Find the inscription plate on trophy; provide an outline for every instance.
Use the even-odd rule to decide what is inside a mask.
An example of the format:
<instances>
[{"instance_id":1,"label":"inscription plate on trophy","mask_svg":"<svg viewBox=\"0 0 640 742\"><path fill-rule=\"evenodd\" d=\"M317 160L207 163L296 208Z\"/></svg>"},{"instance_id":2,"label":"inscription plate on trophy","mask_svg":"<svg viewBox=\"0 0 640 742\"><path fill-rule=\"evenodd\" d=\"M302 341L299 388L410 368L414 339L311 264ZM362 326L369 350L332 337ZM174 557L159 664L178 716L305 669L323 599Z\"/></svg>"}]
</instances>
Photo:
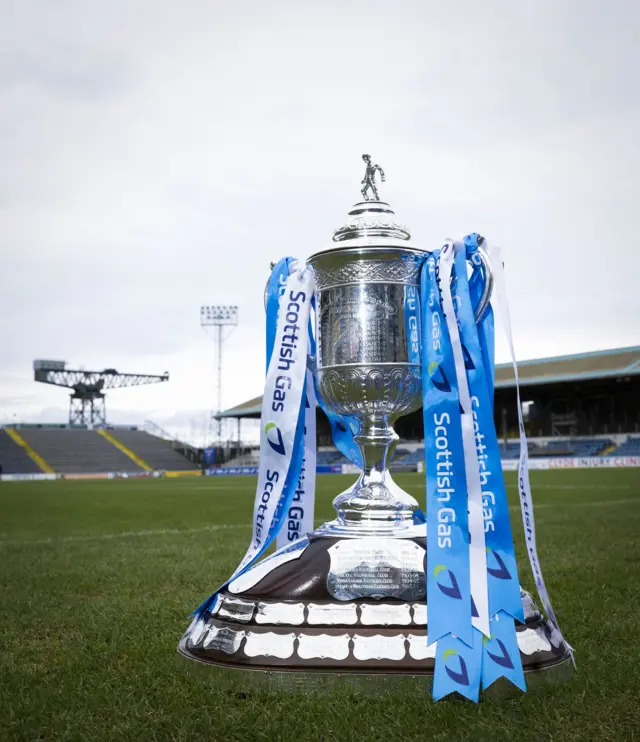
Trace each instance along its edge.
<instances>
[{"instance_id":1,"label":"inscription plate on trophy","mask_svg":"<svg viewBox=\"0 0 640 742\"><path fill-rule=\"evenodd\" d=\"M227 627L219 627L211 626L208 634L204 641L204 647L211 650L224 652L228 654L233 654L237 652L245 635L245 631L235 631Z\"/></svg>"},{"instance_id":2,"label":"inscription plate on trophy","mask_svg":"<svg viewBox=\"0 0 640 742\"><path fill-rule=\"evenodd\" d=\"M394 598L406 601L414 601L423 597L425 593L424 549L413 541L401 539L373 538L360 538L358 539L342 540L328 549L330 557L330 566L327 582L328 591L334 598L345 601L360 598Z\"/></svg>"}]
</instances>

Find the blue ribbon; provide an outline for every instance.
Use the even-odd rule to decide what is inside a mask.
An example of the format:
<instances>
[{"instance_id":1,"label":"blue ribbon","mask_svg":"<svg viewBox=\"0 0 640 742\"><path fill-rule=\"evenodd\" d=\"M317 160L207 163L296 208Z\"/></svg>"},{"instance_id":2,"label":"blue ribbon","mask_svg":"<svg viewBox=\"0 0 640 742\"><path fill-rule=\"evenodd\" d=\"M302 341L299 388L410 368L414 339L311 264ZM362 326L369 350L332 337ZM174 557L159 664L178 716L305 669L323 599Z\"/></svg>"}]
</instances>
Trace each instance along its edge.
<instances>
[{"instance_id":1,"label":"blue ribbon","mask_svg":"<svg viewBox=\"0 0 640 742\"><path fill-rule=\"evenodd\" d=\"M493 308L489 305L476 325L479 336L488 389L492 405L494 396L495 360L495 322ZM485 283L487 279L484 268L479 259L478 242L479 234L473 233L464 238L464 242L467 258L471 263L473 267L472 275L469 281L469 291L473 308L478 308L484 289Z\"/></svg>"},{"instance_id":2,"label":"blue ribbon","mask_svg":"<svg viewBox=\"0 0 640 742\"><path fill-rule=\"evenodd\" d=\"M450 490L464 482L464 466L461 436L458 431L460 423L459 403L449 337L444 320L437 281L437 253L429 258L423 270L421 288L423 312L423 382L427 487L427 586L429 605L428 642L437 639L433 692L436 701L454 691L474 701L478 701L481 684L484 689L500 677L505 677L522 690L526 690L514 619L524 622L523 612L505 488L493 415L494 373L494 317L490 306L477 325L474 314L484 290L486 276L478 255L478 234L465 237L464 249L456 252L452 291L464 354L467 379L471 396L483 494L491 638L483 637L479 630L470 630L473 600L454 602L453 597L463 593L452 559L465 560L468 574L468 533L462 499L457 509L454 504L455 492L446 493L445 483ZM448 493L461 532L442 528L442 501ZM436 542L446 533L455 554L451 558ZM451 472L443 470L444 459L452 462ZM474 267L470 279L467 275L467 259ZM438 425L446 411L448 426ZM442 442L444 431L447 435L447 446Z\"/></svg>"},{"instance_id":3,"label":"blue ribbon","mask_svg":"<svg viewBox=\"0 0 640 742\"><path fill-rule=\"evenodd\" d=\"M353 439L357 431L357 423L354 419L338 415L324 405L321 396L316 394L319 405L328 419L331 427L332 438L338 450L348 459L357 466L362 466L361 451ZM289 274L289 265L295 259L288 257L280 260L274 267L268 284L267 295L267 369L275 340L278 305L279 291ZM316 349L316 343L312 329L310 317L308 330L309 334L311 355L315 357ZM315 309L315 299L312 303L312 308Z\"/></svg>"},{"instance_id":4,"label":"blue ribbon","mask_svg":"<svg viewBox=\"0 0 640 742\"><path fill-rule=\"evenodd\" d=\"M438 253L434 253L426 259L421 275L422 315L422 372L426 483L427 547L428 645L448 634L454 634L469 646L473 644L472 635L467 498L466 480L462 441L460 406L453 356L445 319L441 305L436 273Z\"/></svg>"},{"instance_id":5,"label":"blue ribbon","mask_svg":"<svg viewBox=\"0 0 640 742\"><path fill-rule=\"evenodd\" d=\"M304 458L305 407L308 403L305 380L302 396L303 402L300 406L296 431L290 464L283 489L266 541L268 547L278 535L290 506L301 474ZM280 291L280 287L284 285L289 275L289 266L293 259L288 257L280 260L274 267L268 283L267 293L266 330L267 345L266 352L266 365L268 369L274 347L276 334ZM311 342L314 343L310 324L307 330Z\"/></svg>"},{"instance_id":6,"label":"blue ribbon","mask_svg":"<svg viewBox=\"0 0 640 742\"><path fill-rule=\"evenodd\" d=\"M524 623L524 617L506 491L493 415L493 347L488 348L488 335L492 336L493 317L489 326L484 321L479 329L475 323L471 291L467 276L467 258L477 246L477 235L470 235L465 240L466 252L460 251L455 256L455 279L453 292L460 326L461 339L468 359L466 370L474 415L474 425L480 469L485 525L485 540L487 551L487 574L491 640L484 637L482 663L482 684L485 689L498 678L504 677L522 690L526 690L514 619Z\"/></svg>"},{"instance_id":7,"label":"blue ribbon","mask_svg":"<svg viewBox=\"0 0 640 742\"><path fill-rule=\"evenodd\" d=\"M294 497L296 488L300 477L304 456L304 414L307 401L305 380L299 412L291 459L282 492L266 537L260 549L244 568L230 577L191 614L200 616L214 604L220 591L232 581L247 571L264 555L276 538L283 525ZM289 263L292 258L284 258L277 263L272 272L267 289L266 323L267 355L266 368L268 368L275 343L278 313L278 304L281 286L283 286L289 274Z\"/></svg>"},{"instance_id":8,"label":"blue ribbon","mask_svg":"<svg viewBox=\"0 0 640 742\"><path fill-rule=\"evenodd\" d=\"M490 621L491 638L483 637L482 672L482 688L486 689L497 679L504 677L526 693L526 685L513 617L500 610Z\"/></svg>"},{"instance_id":9,"label":"blue ribbon","mask_svg":"<svg viewBox=\"0 0 640 742\"><path fill-rule=\"evenodd\" d=\"M474 426L482 490L487 558L489 608L490 617L502 609L524 623L524 618L506 492L493 415L493 408L489 394L484 361L474 315L467 276L467 259L464 251L457 251L455 257L455 278L452 292L457 313L474 418Z\"/></svg>"},{"instance_id":10,"label":"blue ribbon","mask_svg":"<svg viewBox=\"0 0 640 742\"><path fill-rule=\"evenodd\" d=\"M526 690L514 619L524 622L524 618L505 488L493 415L494 369L494 318L490 306L477 325L474 313L484 289L485 275L478 257L478 234L465 237L464 250L456 250L452 291L465 361L465 368L471 396L482 490L487 554L488 589L491 638L484 637L475 628L470 643L448 634L438 639L434 677L433 698L437 700L454 691L476 702L479 697L480 682L484 688L503 676L522 690ZM433 621L439 621L440 601L438 592L429 591L429 636ZM425 385L425 439L429 434L426 423L433 410L427 408L434 403ZM429 295L429 303L433 302L433 285L429 294L423 288L423 301ZM467 277L467 259L474 266L471 278ZM425 329L423 350L429 347L429 335ZM444 342L449 343L448 335L444 335ZM428 507L429 523L432 518Z\"/></svg>"},{"instance_id":11,"label":"blue ribbon","mask_svg":"<svg viewBox=\"0 0 640 742\"><path fill-rule=\"evenodd\" d=\"M434 700L439 700L452 692L456 692L475 702L479 700L482 660L482 643L483 635L475 629L473 647L448 633L438 641L436 650L435 669L432 693ZM431 608L428 615L431 622Z\"/></svg>"},{"instance_id":12,"label":"blue ribbon","mask_svg":"<svg viewBox=\"0 0 640 742\"><path fill-rule=\"evenodd\" d=\"M317 395L318 403L328 419L330 423L333 442L337 449L350 461L358 467L363 467L362 454L354 439L358 429L358 425L355 420L347 416L340 416L324 405L321 395Z\"/></svg>"}]
</instances>

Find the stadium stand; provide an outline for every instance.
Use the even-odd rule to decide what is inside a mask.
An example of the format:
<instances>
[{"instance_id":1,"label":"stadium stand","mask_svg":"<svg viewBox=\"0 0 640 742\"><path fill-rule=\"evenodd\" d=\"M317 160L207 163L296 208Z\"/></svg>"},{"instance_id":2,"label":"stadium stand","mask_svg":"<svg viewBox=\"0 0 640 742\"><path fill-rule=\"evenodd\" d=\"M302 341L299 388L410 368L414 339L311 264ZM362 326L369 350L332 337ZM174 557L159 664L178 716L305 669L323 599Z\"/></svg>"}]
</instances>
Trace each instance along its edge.
<instances>
[{"instance_id":1,"label":"stadium stand","mask_svg":"<svg viewBox=\"0 0 640 742\"><path fill-rule=\"evenodd\" d=\"M509 442L500 444L500 454L502 459L515 459L519 458L520 446L519 442ZM528 450L532 453L536 450L537 446L529 442Z\"/></svg>"},{"instance_id":2,"label":"stadium stand","mask_svg":"<svg viewBox=\"0 0 640 742\"><path fill-rule=\"evenodd\" d=\"M41 470L22 446L18 445L5 429L0 429L0 465L2 468L2 474L41 474Z\"/></svg>"},{"instance_id":3,"label":"stadium stand","mask_svg":"<svg viewBox=\"0 0 640 742\"><path fill-rule=\"evenodd\" d=\"M640 456L640 436L631 436L612 451L607 452L606 456Z\"/></svg>"},{"instance_id":4,"label":"stadium stand","mask_svg":"<svg viewBox=\"0 0 640 742\"><path fill-rule=\"evenodd\" d=\"M318 450L316 460L318 465L329 465L335 463L343 457L338 450Z\"/></svg>"},{"instance_id":5,"label":"stadium stand","mask_svg":"<svg viewBox=\"0 0 640 742\"><path fill-rule=\"evenodd\" d=\"M566 441L580 436L597 440L595 436L609 436L640 433L640 346L635 346L523 361L518 364L522 401L526 405L525 424L529 438L555 437ZM514 371L510 363L496 365L494 411L496 428L501 439L517 437L519 425L517 414ZM418 410L397 420L396 431L404 442L420 440L423 436L422 410ZM262 398L256 397L222 413L222 418L239 419L260 419ZM331 443L330 425L324 414L319 412L317 419L318 440L322 446ZM573 455L588 456L589 444L584 449L574 451Z\"/></svg>"},{"instance_id":6,"label":"stadium stand","mask_svg":"<svg viewBox=\"0 0 640 742\"><path fill-rule=\"evenodd\" d=\"M597 456L612 445L612 440L605 438L575 438L571 439L563 438L555 440L550 440L543 444L535 447L530 446L529 455L548 457L588 457ZM513 444L517 449L519 444Z\"/></svg>"},{"instance_id":7,"label":"stadium stand","mask_svg":"<svg viewBox=\"0 0 640 742\"><path fill-rule=\"evenodd\" d=\"M71 473L77 474L143 471L132 460L95 431L81 428L43 428L20 427L20 433L24 440L48 462L55 472L64 474Z\"/></svg>"},{"instance_id":8,"label":"stadium stand","mask_svg":"<svg viewBox=\"0 0 640 742\"><path fill-rule=\"evenodd\" d=\"M395 463L404 463L402 464L416 463L419 461L424 460L424 447L414 449L413 451L405 451L403 456L401 452L402 450L400 448L396 454Z\"/></svg>"},{"instance_id":9,"label":"stadium stand","mask_svg":"<svg viewBox=\"0 0 640 742\"><path fill-rule=\"evenodd\" d=\"M640 346L636 346L520 362L520 380L530 457L595 457L640 456ZM196 472L205 460L205 449L177 441L155 424L145 420L145 430L124 426L102 426L98 429L77 426L28 423L0 428L0 464L4 474L34 474L56 472L62 474L145 473L151 471ZM497 364L495 382L494 415L502 459L517 459L519 455L518 420L516 412L515 378L511 364ZM222 413L221 417L237 420L238 437L235 442L215 450L215 466L258 465L258 451L255 441L242 442L240 424L243 419L260 420L263 398L257 397ZM422 411L418 410L397 420L396 431L402 440L390 465L399 470L414 468L424 459ZM319 447L316 462L322 466L347 463L347 459L332 445L331 428L325 414L318 410L316 421Z\"/></svg>"},{"instance_id":10,"label":"stadium stand","mask_svg":"<svg viewBox=\"0 0 640 742\"><path fill-rule=\"evenodd\" d=\"M108 433L146 463L152 470L179 471L196 470L195 465L175 450L171 441L156 437L143 431L132 429L109 429Z\"/></svg>"},{"instance_id":11,"label":"stadium stand","mask_svg":"<svg viewBox=\"0 0 640 742\"><path fill-rule=\"evenodd\" d=\"M543 442L528 440L528 451L530 456L549 457L590 457L603 455L613 444L612 440L605 438L578 438L570 439L565 438ZM420 447L409 452L399 449L394 462L406 464L415 463L424 459L424 448ZM520 447L519 441L510 441L500 444L500 454L502 459L519 459ZM618 448L606 455L636 455L640 450L640 438L637 438L637 448L630 446L623 449L625 453L617 453L622 449Z\"/></svg>"}]
</instances>

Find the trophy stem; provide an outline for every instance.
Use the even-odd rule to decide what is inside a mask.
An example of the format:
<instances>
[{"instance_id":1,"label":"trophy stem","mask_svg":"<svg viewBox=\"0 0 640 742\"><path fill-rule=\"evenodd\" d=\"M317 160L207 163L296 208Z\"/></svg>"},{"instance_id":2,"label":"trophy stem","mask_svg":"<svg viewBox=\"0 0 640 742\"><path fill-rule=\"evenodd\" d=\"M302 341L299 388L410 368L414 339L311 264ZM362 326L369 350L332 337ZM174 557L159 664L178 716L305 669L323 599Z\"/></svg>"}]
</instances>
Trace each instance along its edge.
<instances>
[{"instance_id":1,"label":"trophy stem","mask_svg":"<svg viewBox=\"0 0 640 742\"><path fill-rule=\"evenodd\" d=\"M392 458L399 438L388 419L383 417L366 419L358 433L354 438L360 450L363 463L363 469L360 480L364 486L383 483L385 478L390 476L387 467L387 462Z\"/></svg>"},{"instance_id":2,"label":"trophy stem","mask_svg":"<svg viewBox=\"0 0 640 742\"><path fill-rule=\"evenodd\" d=\"M332 534L359 535L404 535L408 529L414 529L414 514L419 507L417 501L394 482L386 464L393 454L398 438L387 416L372 416L364 419L358 433L354 438L362 453L363 469L356 483L347 490L336 497L333 502L338 518L319 530L328 529Z\"/></svg>"}]
</instances>

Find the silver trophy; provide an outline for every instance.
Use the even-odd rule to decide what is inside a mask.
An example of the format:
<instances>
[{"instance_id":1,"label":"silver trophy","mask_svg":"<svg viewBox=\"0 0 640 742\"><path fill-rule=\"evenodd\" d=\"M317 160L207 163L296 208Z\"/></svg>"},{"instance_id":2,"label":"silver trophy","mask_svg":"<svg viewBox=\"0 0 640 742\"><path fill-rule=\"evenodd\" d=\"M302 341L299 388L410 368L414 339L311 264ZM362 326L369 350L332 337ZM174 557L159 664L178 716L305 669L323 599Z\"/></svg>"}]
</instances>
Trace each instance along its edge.
<instances>
[{"instance_id":1,"label":"silver trophy","mask_svg":"<svg viewBox=\"0 0 640 742\"><path fill-rule=\"evenodd\" d=\"M278 687L296 685L303 678L315 688L323 681L347 678L350 684L365 677L364 690L401 677L424 683L433 675L435 647L426 645L426 525L414 522L418 501L394 482L387 466L398 438L392 427L395 420L421 407L420 272L428 253L413 243L408 228L398 223L389 204L378 199L375 177L385 173L364 154L366 169L361 191L365 200L353 205L347 222L334 232L332 246L309 257L316 279L316 323L317 357L312 360L317 395L324 407L340 415L353 431L365 465L356 483L333 500L338 516L312 533L302 548L282 549L228 584L210 610L193 622L181 640L179 650L187 657L215 665L253 670L247 677L258 678ZM518 627L518 640L525 671L567 668L569 661L567 646L556 638L528 593L522 591L526 624ZM479 319L488 305L491 291L490 269L485 252L479 250L488 280L474 315ZM366 200L370 191L376 200Z\"/></svg>"},{"instance_id":2,"label":"silver trophy","mask_svg":"<svg viewBox=\"0 0 640 742\"><path fill-rule=\"evenodd\" d=\"M356 203L349 213L349 222L334 232L334 246L308 258L316 277L317 335L317 356L315 368L316 393L323 406L352 421L364 465L358 481L333 501L338 517L317 532L335 535L380 535L406 538L417 534L413 522L418 502L394 482L388 470L388 463L398 438L392 425L398 418L422 407L420 347L420 272L427 253L412 242L408 229L395 221L395 215L389 204L376 200ZM479 253L489 279L476 311L476 319L481 317L489 303L492 283L486 255L481 248ZM373 183L369 163L364 181Z\"/></svg>"}]
</instances>

